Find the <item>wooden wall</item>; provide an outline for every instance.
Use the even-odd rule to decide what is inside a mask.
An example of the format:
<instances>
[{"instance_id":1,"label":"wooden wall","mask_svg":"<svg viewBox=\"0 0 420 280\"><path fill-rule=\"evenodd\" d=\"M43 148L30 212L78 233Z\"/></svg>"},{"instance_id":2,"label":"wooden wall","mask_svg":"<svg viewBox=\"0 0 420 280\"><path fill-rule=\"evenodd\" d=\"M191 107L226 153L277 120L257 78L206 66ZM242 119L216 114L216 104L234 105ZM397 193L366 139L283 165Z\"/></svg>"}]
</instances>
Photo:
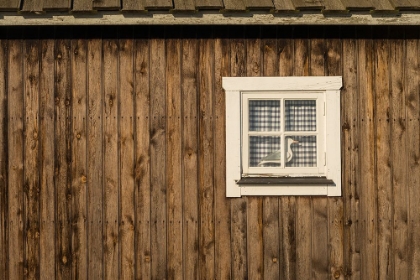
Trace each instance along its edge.
<instances>
[{"instance_id":1,"label":"wooden wall","mask_svg":"<svg viewBox=\"0 0 420 280\"><path fill-rule=\"evenodd\" d=\"M9 28L0 31L0 279L302 279L420 279L420 131L419 127L420 71L420 27L414 27L185 27L137 27ZM343 196L338 198L314 197L261 197L225 198L225 168L224 93L221 86L221 76L287 76L342 75L344 84L341 101Z\"/></svg>"}]
</instances>

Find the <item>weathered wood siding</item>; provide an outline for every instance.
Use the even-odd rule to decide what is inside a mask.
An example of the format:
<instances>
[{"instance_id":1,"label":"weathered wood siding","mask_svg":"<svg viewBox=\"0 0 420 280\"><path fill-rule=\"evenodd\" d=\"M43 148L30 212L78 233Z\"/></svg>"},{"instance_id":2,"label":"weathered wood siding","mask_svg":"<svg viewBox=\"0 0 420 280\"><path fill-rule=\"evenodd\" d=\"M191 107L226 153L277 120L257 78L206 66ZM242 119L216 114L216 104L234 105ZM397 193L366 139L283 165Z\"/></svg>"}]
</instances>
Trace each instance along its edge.
<instances>
[{"instance_id":1,"label":"weathered wood siding","mask_svg":"<svg viewBox=\"0 0 420 280\"><path fill-rule=\"evenodd\" d=\"M337 279L420 279L420 109L420 27L192 27L156 27L13 28L0 30L0 279ZM342 75L344 84L341 101L343 196L339 198L313 197L261 197L225 198L225 167L224 94L221 84L221 76L285 76Z\"/></svg>"}]
</instances>

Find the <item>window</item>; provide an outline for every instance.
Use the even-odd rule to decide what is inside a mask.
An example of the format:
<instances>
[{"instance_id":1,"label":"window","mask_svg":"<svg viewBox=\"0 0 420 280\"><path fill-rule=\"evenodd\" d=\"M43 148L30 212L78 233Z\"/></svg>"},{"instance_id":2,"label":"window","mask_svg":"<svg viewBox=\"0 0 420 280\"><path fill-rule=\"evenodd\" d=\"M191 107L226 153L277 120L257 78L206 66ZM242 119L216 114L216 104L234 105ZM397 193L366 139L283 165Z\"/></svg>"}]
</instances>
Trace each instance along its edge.
<instances>
[{"instance_id":1,"label":"window","mask_svg":"<svg viewBox=\"0 0 420 280\"><path fill-rule=\"evenodd\" d=\"M226 94L226 197L239 197L243 195L317 195L340 196L341 192L340 122L340 89L342 85L342 77L224 77L223 84Z\"/></svg>"}]
</instances>

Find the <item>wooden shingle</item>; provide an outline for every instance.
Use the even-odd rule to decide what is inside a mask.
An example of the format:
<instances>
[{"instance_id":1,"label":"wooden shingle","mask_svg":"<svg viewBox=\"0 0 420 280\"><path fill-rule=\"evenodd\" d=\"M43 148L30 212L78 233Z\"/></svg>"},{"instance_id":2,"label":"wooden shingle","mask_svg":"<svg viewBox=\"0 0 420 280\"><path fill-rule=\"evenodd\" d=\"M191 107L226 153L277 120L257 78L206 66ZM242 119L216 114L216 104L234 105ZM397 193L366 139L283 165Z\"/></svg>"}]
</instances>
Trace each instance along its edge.
<instances>
[{"instance_id":1,"label":"wooden shingle","mask_svg":"<svg viewBox=\"0 0 420 280\"><path fill-rule=\"evenodd\" d=\"M93 0L93 8L96 10L119 10L121 9L121 5L120 0Z\"/></svg>"},{"instance_id":2,"label":"wooden shingle","mask_svg":"<svg viewBox=\"0 0 420 280\"><path fill-rule=\"evenodd\" d=\"M218 10L223 8L223 1L221 0L196 0L195 3L196 8L199 9L216 9Z\"/></svg>"},{"instance_id":3,"label":"wooden shingle","mask_svg":"<svg viewBox=\"0 0 420 280\"><path fill-rule=\"evenodd\" d=\"M395 8L401 10L416 10L420 9L420 0L392 0L392 2Z\"/></svg>"},{"instance_id":4,"label":"wooden shingle","mask_svg":"<svg viewBox=\"0 0 420 280\"><path fill-rule=\"evenodd\" d=\"M296 8L295 7L291 0L275 0L273 1L275 9L275 10L279 12L288 12L295 11Z\"/></svg>"},{"instance_id":5,"label":"wooden shingle","mask_svg":"<svg viewBox=\"0 0 420 280\"><path fill-rule=\"evenodd\" d=\"M172 9L173 7L172 1L170 0L146 0L145 3L145 8L149 10L165 10Z\"/></svg>"},{"instance_id":6,"label":"wooden shingle","mask_svg":"<svg viewBox=\"0 0 420 280\"><path fill-rule=\"evenodd\" d=\"M71 1L72 0L44 0L43 3L43 10L47 11L48 10L63 11L67 11L70 9Z\"/></svg>"},{"instance_id":7,"label":"wooden shingle","mask_svg":"<svg viewBox=\"0 0 420 280\"><path fill-rule=\"evenodd\" d=\"M324 8L325 5L323 0L293 0L293 3L296 8L296 9L303 10L320 10Z\"/></svg>"},{"instance_id":8,"label":"wooden shingle","mask_svg":"<svg viewBox=\"0 0 420 280\"><path fill-rule=\"evenodd\" d=\"M245 1L243 0L224 0L224 10L227 11L245 11L246 9Z\"/></svg>"},{"instance_id":9,"label":"wooden shingle","mask_svg":"<svg viewBox=\"0 0 420 280\"><path fill-rule=\"evenodd\" d=\"M92 0L73 0L73 6L72 10L75 12L89 12L93 10L93 4Z\"/></svg>"},{"instance_id":10,"label":"wooden shingle","mask_svg":"<svg viewBox=\"0 0 420 280\"><path fill-rule=\"evenodd\" d=\"M21 0L0 0L0 10L3 11L17 11L20 7Z\"/></svg>"},{"instance_id":11,"label":"wooden shingle","mask_svg":"<svg viewBox=\"0 0 420 280\"><path fill-rule=\"evenodd\" d=\"M341 0L341 1L346 8L350 10L371 10L375 8L373 4L370 0Z\"/></svg>"},{"instance_id":12,"label":"wooden shingle","mask_svg":"<svg viewBox=\"0 0 420 280\"><path fill-rule=\"evenodd\" d=\"M138 11L146 11L145 6L145 0L123 0L122 3L122 10L125 11L133 12Z\"/></svg>"},{"instance_id":13,"label":"wooden shingle","mask_svg":"<svg viewBox=\"0 0 420 280\"><path fill-rule=\"evenodd\" d=\"M195 5L194 0L173 0L174 7L173 11L178 12L176 11L181 11L181 12L185 11L186 12L191 11L195 11L196 9Z\"/></svg>"},{"instance_id":14,"label":"wooden shingle","mask_svg":"<svg viewBox=\"0 0 420 280\"><path fill-rule=\"evenodd\" d=\"M257 1L251 0L245 0L245 4L248 9L272 9L274 8L273 3L271 0L261 0Z\"/></svg>"}]
</instances>

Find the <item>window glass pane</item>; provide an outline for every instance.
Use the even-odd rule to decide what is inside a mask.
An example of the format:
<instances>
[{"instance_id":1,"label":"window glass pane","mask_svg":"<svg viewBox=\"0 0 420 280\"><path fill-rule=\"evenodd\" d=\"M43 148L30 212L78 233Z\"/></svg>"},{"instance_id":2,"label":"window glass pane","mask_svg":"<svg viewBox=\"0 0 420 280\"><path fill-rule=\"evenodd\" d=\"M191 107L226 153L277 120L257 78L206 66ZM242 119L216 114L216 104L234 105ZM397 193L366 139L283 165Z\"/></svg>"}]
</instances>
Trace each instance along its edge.
<instances>
[{"instance_id":1,"label":"window glass pane","mask_svg":"<svg viewBox=\"0 0 420 280\"><path fill-rule=\"evenodd\" d=\"M249 165L251 167L277 167L281 165L280 148L280 137L276 136L250 136L250 143L249 148L250 146L249 152L250 150Z\"/></svg>"},{"instance_id":2,"label":"window glass pane","mask_svg":"<svg viewBox=\"0 0 420 280\"><path fill-rule=\"evenodd\" d=\"M285 150L286 156L286 167L317 167L317 157L316 136L288 136L285 138L286 144Z\"/></svg>"},{"instance_id":3,"label":"window glass pane","mask_svg":"<svg viewBox=\"0 0 420 280\"><path fill-rule=\"evenodd\" d=\"M281 114L280 109L280 100L249 100L249 131L280 131L280 118Z\"/></svg>"},{"instance_id":4,"label":"window glass pane","mask_svg":"<svg viewBox=\"0 0 420 280\"><path fill-rule=\"evenodd\" d=\"M316 131L316 100L285 100L285 131Z\"/></svg>"}]
</instances>

